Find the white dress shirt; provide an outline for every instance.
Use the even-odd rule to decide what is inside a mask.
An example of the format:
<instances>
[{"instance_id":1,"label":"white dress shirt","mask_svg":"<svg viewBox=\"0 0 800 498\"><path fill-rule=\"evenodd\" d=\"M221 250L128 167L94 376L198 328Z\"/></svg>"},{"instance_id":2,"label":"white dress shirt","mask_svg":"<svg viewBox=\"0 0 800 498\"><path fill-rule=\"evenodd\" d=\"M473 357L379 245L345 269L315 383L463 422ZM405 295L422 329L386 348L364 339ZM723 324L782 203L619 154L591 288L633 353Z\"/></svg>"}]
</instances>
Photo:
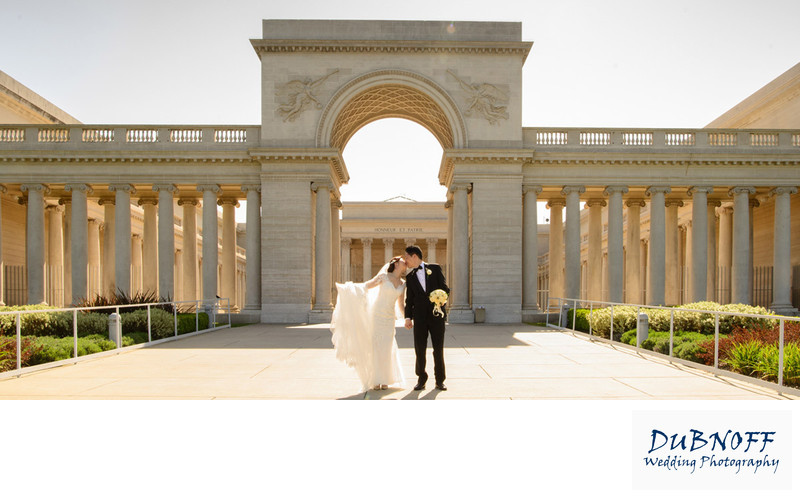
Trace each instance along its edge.
<instances>
[{"instance_id":1,"label":"white dress shirt","mask_svg":"<svg viewBox=\"0 0 800 498\"><path fill-rule=\"evenodd\" d=\"M424 268L425 263L421 262L419 266L419 270L418 270L416 275L420 283L423 290L423 291L427 292L426 287L426 279L425 266Z\"/></svg>"}]
</instances>

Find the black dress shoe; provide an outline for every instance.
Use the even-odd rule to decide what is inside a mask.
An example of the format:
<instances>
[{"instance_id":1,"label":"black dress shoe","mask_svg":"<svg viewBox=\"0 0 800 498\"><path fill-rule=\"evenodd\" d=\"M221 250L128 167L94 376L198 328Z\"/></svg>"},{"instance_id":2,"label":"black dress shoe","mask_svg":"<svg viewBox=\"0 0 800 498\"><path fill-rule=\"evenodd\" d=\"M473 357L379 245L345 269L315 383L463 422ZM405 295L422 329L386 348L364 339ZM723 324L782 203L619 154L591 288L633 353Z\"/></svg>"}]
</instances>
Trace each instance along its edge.
<instances>
[{"instance_id":1,"label":"black dress shoe","mask_svg":"<svg viewBox=\"0 0 800 498\"><path fill-rule=\"evenodd\" d=\"M423 382L416 384L413 389L416 391L419 391L424 389L425 387L425 383Z\"/></svg>"},{"instance_id":2,"label":"black dress shoe","mask_svg":"<svg viewBox=\"0 0 800 498\"><path fill-rule=\"evenodd\" d=\"M440 390L441 391L446 391L447 389L447 387L443 384L445 383L438 383L440 384L436 384L436 389Z\"/></svg>"}]
</instances>

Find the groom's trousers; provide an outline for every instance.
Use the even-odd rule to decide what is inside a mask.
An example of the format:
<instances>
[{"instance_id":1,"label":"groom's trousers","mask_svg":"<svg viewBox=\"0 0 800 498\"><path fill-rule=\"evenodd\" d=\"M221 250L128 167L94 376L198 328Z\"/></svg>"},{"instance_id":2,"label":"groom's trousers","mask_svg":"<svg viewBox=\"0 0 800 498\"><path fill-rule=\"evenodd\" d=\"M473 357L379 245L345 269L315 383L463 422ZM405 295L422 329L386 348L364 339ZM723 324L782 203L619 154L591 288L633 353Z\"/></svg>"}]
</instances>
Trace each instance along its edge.
<instances>
[{"instance_id":1,"label":"groom's trousers","mask_svg":"<svg viewBox=\"0 0 800 498\"><path fill-rule=\"evenodd\" d=\"M433 317L426 320L415 320L413 329L414 333L414 341L416 360L415 372L418 377L420 383L426 382L428 378L426 371L426 352L428 335L430 334L433 349L434 367L434 376L437 384L442 384L445 379L445 368L443 351L444 347L445 321L443 318Z\"/></svg>"}]
</instances>

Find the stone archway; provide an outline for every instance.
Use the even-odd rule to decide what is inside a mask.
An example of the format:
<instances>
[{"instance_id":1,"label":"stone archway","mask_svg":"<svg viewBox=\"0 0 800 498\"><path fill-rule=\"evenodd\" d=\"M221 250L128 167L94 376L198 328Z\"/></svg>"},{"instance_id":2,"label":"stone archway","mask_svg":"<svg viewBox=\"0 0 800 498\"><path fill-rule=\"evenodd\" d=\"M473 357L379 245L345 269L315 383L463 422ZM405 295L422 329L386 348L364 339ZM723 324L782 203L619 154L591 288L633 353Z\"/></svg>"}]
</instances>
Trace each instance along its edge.
<instances>
[{"instance_id":1,"label":"stone archway","mask_svg":"<svg viewBox=\"0 0 800 498\"><path fill-rule=\"evenodd\" d=\"M362 75L345 84L333 96L323 112L317 130L317 146L343 150L350 138L362 127L379 119L394 117L406 118L426 128L436 137L443 149L467 147L467 132L463 117L453 99L435 83L425 77L408 71L382 70Z\"/></svg>"}]
</instances>

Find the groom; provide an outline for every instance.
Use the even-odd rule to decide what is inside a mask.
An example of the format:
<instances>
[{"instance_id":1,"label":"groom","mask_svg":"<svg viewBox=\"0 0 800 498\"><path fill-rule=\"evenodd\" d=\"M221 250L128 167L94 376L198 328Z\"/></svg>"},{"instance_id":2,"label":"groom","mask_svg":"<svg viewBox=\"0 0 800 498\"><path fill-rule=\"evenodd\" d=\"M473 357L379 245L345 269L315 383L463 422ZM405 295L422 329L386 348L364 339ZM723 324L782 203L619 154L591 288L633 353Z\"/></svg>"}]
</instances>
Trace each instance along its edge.
<instances>
[{"instance_id":1,"label":"groom","mask_svg":"<svg viewBox=\"0 0 800 498\"><path fill-rule=\"evenodd\" d=\"M439 265L427 263L422 260L422 253L420 248L416 246L408 246L405 251L404 259L410 271L407 277L405 309L405 328L413 329L416 360L415 372L418 377L418 382L413 390L424 390L428 376L425 370L426 358L427 338L430 333L433 348L434 370L436 388L443 391L448 389L444 386L445 370L443 351L446 314L442 317L434 315L434 305L429 298L430 293L437 289L441 289L449 294L450 290L446 284L445 278Z\"/></svg>"}]
</instances>

